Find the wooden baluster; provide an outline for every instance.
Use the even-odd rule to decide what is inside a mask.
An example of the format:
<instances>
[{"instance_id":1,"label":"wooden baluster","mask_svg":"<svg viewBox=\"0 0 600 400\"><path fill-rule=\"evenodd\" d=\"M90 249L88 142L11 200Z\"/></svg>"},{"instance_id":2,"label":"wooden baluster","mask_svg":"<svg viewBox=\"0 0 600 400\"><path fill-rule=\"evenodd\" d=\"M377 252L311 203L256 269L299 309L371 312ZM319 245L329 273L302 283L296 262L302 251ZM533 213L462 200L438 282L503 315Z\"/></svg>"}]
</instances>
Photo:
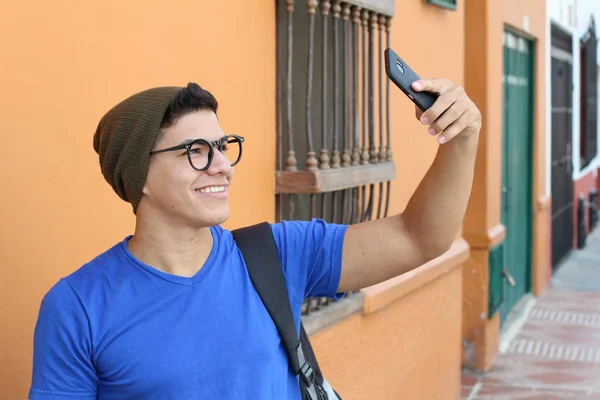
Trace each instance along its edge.
<instances>
[{"instance_id":1,"label":"wooden baluster","mask_svg":"<svg viewBox=\"0 0 600 400\"><path fill-rule=\"evenodd\" d=\"M342 67L342 80L343 84L342 99L342 108L343 112L342 123L342 145L343 149L342 162L342 167L346 167L350 166L351 159L349 147L351 146L348 139L350 130L349 128L350 120L348 110L348 96L347 92L348 88L348 27L351 12L350 9L351 5L345 2L342 11L343 31L342 40L343 44Z\"/></svg>"},{"instance_id":2,"label":"wooden baluster","mask_svg":"<svg viewBox=\"0 0 600 400\"><path fill-rule=\"evenodd\" d=\"M358 166L360 163L359 136L358 98L357 88L358 82L358 62L359 50L358 31L361 21L360 22L361 7L354 7L352 13L352 76L352 110L351 114L352 126L353 148L352 155L352 166ZM358 203L359 187L354 187L352 190L352 209L350 223L356 223L358 214Z\"/></svg>"},{"instance_id":3,"label":"wooden baluster","mask_svg":"<svg viewBox=\"0 0 600 400\"><path fill-rule=\"evenodd\" d=\"M320 163L318 168L322 169L330 169L330 161L327 148L327 138L329 137L329 133L327 129L327 78L328 74L327 67L328 23L328 18L331 5L329 0L322 0L321 4L322 22L323 20L322 39L322 79L323 79L321 91L322 105L321 115L322 123L321 131L322 139L322 147L319 159Z\"/></svg>"},{"instance_id":4,"label":"wooden baluster","mask_svg":"<svg viewBox=\"0 0 600 400\"><path fill-rule=\"evenodd\" d=\"M348 45L348 29L351 11L351 7L349 3L344 3L342 10L342 42L343 46L342 61L342 127L341 131L342 135L342 146L343 150L342 159L342 167L349 167L351 160L351 151L350 121L348 108L350 103L348 93L349 64L348 59L349 50ZM348 201L350 198L351 191L347 190L342 190L342 214L340 222L345 224L349 219L349 215L348 211L349 207Z\"/></svg>"},{"instance_id":5,"label":"wooden baluster","mask_svg":"<svg viewBox=\"0 0 600 400\"><path fill-rule=\"evenodd\" d=\"M362 89L361 93L362 101L362 141L361 146L362 150L361 157L361 165L369 165L369 156L367 144L367 119L366 115L367 111L367 90L366 85L368 73L367 66L367 31L368 27L369 13L366 9L362 11L361 20L362 26L361 33L362 39L361 43L362 53ZM361 188L360 215L360 222L364 221L366 216L366 208L367 204L366 200L367 186L363 185Z\"/></svg>"},{"instance_id":6,"label":"wooden baluster","mask_svg":"<svg viewBox=\"0 0 600 400\"><path fill-rule=\"evenodd\" d=\"M382 81L386 75L385 71L385 67L383 64L383 48L382 50L383 42L383 32L385 28L386 24L386 17L380 14L379 19L379 87L379 125L380 137L379 162L385 162L387 159L386 150L384 140L384 128L383 109L384 109Z\"/></svg>"},{"instance_id":7,"label":"wooden baluster","mask_svg":"<svg viewBox=\"0 0 600 400\"><path fill-rule=\"evenodd\" d=\"M292 65L293 43L293 22L294 0L286 0L287 22L288 31L287 42L287 119L288 149L285 169L288 171L297 171L297 161L295 155L293 141L292 112Z\"/></svg>"},{"instance_id":8,"label":"wooden baluster","mask_svg":"<svg viewBox=\"0 0 600 400\"><path fill-rule=\"evenodd\" d=\"M340 168L340 153L338 147L339 113L339 100L340 96L339 83L339 72L340 68L339 55L339 22L341 15L341 4L340 0L334 0L332 9L334 22L334 91L333 130L334 138L333 136L332 168ZM334 191L332 194L332 213L331 222L337 222L338 206L338 192Z\"/></svg>"},{"instance_id":9,"label":"wooden baluster","mask_svg":"<svg viewBox=\"0 0 600 400\"><path fill-rule=\"evenodd\" d=\"M334 94L333 127L334 135L333 139L332 168L340 168L340 156L338 148L338 118L339 109L338 111L339 89L339 22L341 10L340 1L338 0L334 0L332 9L334 22Z\"/></svg>"},{"instance_id":10,"label":"wooden baluster","mask_svg":"<svg viewBox=\"0 0 600 400\"><path fill-rule=\"evenodd\" d=\"M390 103L389 99L390 93L390 83L389 78L386 82L386 117L387 121L386 126L387 131L386 154L386 160L391 162L393 159L393 155L391 147L390 130ZM387 16L386 25L386 41L387 47L390 47L390 40L391 24L392 18Z\"/></svg>"},{"instance_id":11,"label":"wooden baluster","mask_svg":"<svg viewBox=\"0 0 600 400\"><path fill-rule=\"evenodd\" d=\"M352 84L352 116L353 138L352 165L356 166L360 164L359 133L358 100L357 90L358 80L358 56L359 52L358 31L361 21L360 22L361 7L354 7L352 14L352 47L353 51L352 58L352 69L353 73Z\"/></svg>"},{"instance_id":12,"label":"wooden baluster","mask_svg":"<svg viewBox=\"0 0 600 400\"><path fill-rule=\"evenodd\" d=\"M306 166L306 171L318 171L318 162L314 150L312 132L312 98L313 76L314 52L314 41L315 19L315 15L318 4L317 0L307 0L307 8L309 19L308 61L307 72L308 75L307 80L306 107L306 130L308 151L307 155ZM313 219L316 215L316 194L310 194L310 212L309 219Z\"/></svg>"},{"instance_id":13,"label":"wooden baluster","mask_svg":"<svg viewBox=\"0 0 600 400\"><path fill-rule=\"evenodd\" d=\"M318 163L314 150L312 134L312 95L314 52L314 40L315 18L316 9L318 5L317 0L307 0L307 7L309 19L308 59L307 57L308 64L307 69L308 73L307 82L306 105L306 131L308 150L306 164L306 170L310 171L314 171L318 170Z\"/></svg>"},{"instance_id":14,"label":"wooden baluster","mask_svg":"<svg viewBox=\"0 0 600 400\"><path fill-rule=\"evenodd\" d=\"M322 144L322 148L320 152L319 163L320 161L319 168L324 170L330 168L330 160L327 148L330 135L327 125L327 110L328 98L327 94L328 78L327 62L328 56L328 23L331 6L330 0L321 0L322 28L322 66L321 109L321 117L322 123L321 128ZM321 193L321 218L326 220L326 201L327 193Z\"/></svg>"},{"instance_id":15,"label":"wooden baluster","mask_svg":"<svg viewBox=\"0 0 600 400\"><path fill-rule=\"evenodd\" d=\"M374 52L375 30L378 26L377 22L378 18L376 13L371 13L369 31L369 137L370 141L369 145L370 155L370 162L374 164L378 162L378 152L376 151L375 140L375 127L374 104L374 75L375 71L374 64Z\"/></svg>"},{"instance_id":16,"label":"wooden baluster","mask_svg":"<svg viewBox=\"0 0 600 400\"><path fill-rule=\"evenodd\" d=\"M369 155L366 135L367 131L366 123L367 121L366 113L367 107L367 94L366 83L368 74L367 67L367 40L366 35L368 27L369 13L367 10L363 10L362 15L362 91L362 143L361 164L365 165L369 165ZM363 203L364 205L364 198Z\"/></svg>"},{"instance_id":17,"label":"wooden baluster","mask_svg":"<svg viewBox=\"0 0 600 400\"><path fill-rule=\"evenodd\" d=\"M378 121L379 129L379 147L378 162L385 162L386 156L383 132L384 132L384 126L383 111L384 107L383 100L383 79L385 72L383 62L383 31L385 27L385 17L381 14L378 19L378 52L379 56L378 81L378 99L379 117ZM382 208L384 197L384 182L379 182L379 190L377 212L377 220L381 217Z\"/></svg>"}]
</instances>

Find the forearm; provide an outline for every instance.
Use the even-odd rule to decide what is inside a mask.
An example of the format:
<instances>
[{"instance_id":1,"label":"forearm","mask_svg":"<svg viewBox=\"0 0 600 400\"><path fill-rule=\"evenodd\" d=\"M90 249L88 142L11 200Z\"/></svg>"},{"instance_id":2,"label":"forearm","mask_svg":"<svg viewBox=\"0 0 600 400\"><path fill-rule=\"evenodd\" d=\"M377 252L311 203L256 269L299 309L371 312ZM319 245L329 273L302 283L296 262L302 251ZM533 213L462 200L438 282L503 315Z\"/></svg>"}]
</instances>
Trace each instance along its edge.
<instances>
[{"instance_id":1,"label":"forearm","mask_svg":"<svg viewBox=\"0 0 600 400\"><path fill-rule=\"evenodd\" d=\"M402 224L410 233L411 238L422 253L423 257L427 260L440 256L450 247L461 226L471 192L478 139L478 134L473 134L466 137L457 138L439 146L437 154L430 168L409 201L405 210L400 216Z\"/></svg>"},{"instance_id":2,"label":"forearm","mask_svg":"<svg viewBox=\"0 0 600 400\"><path fill-rule=\"evenodd\" d=\"M481 120L481 114L476 106L468 97L462 88L445 79L418 80L412 83L413 90L428 91L439 95L435 103L424 112L415 106L416 118L424 125L429 126L429 133L436 136L440 145L434 161L412 196L402 214L353 225L348 228L343 248L343 265L339 291L355 290L381 282L411 270L448 251L460 228L471 193Z\"/></svg>"}]
</instances>

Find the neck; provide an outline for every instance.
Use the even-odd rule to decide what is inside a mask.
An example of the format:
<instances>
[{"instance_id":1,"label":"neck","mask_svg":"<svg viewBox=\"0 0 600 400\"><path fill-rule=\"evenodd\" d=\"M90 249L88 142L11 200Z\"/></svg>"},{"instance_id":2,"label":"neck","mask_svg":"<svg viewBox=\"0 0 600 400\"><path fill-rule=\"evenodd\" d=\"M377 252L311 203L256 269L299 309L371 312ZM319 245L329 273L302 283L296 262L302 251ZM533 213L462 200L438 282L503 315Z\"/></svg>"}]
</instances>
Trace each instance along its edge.
<instances>
[{"instance_id":1,"label":"neck","mask_svg":"<svg viewBox=\"0 0 600 400\"><path fill-rule=\"evenodd\" d=\"M210 254L213 244L213 239L209 227L195 228L197 227L167 225L156 220L150 221L138 218L134 235L130 240L128 247L131 253L140 261L157 269L170 274L187 277L192 277L201 269Z\"/></svg>"}]
</instances>

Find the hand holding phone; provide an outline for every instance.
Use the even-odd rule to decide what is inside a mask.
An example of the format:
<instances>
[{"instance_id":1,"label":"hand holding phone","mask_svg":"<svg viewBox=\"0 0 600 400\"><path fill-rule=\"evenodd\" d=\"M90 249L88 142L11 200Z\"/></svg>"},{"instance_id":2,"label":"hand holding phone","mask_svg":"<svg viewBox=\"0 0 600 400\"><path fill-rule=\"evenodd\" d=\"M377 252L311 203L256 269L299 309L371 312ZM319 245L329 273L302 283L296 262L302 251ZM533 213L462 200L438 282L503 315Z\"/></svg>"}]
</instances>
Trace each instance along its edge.
<instances>
[{"instance_id":1,"label":"hand holding phone","mask_svg":"<svg viewBox=\"0 0 600 400\"><path fill-rule=\"evenodd\" d=\"M437 141L441 144L446 143L458 135L464 138L471 136L477 136L481 127L481 114L476 105L469 98L463 88L446 79L421 79L392 49L387 48L384 53L386 73L389 78L417 107L416 117L424 125L430 125L428 130L431 135L438 135ZM419 81L419 86L414 82Z\"/></svg>"},{"instance_id":2,"label":"hand holding phone","mask_svg":"<svg viewBox=\"0 0 600 400\"><path fill-rule=\"evenodd\" d=\"M387 48L384 52L385 67L388 78L411 100L423 111L425 111L431 107L437 99L437 95L430 92L417 92L412 87L412 83L420 79L420 78L409 65L396 54L391 48Z\"/></svg>"}]
</instances>

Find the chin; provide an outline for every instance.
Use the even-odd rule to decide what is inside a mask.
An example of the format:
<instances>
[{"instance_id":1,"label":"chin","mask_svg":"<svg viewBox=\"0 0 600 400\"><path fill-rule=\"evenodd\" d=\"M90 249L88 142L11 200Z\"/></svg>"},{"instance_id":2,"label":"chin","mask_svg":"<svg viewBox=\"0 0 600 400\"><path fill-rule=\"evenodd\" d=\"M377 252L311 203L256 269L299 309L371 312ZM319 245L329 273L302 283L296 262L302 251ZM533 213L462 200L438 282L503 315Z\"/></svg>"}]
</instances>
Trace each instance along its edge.
<instances>
[{"instance_id":1,"label":"chin","mask_svg":"<svg viewBox=\"0 0 600 400\"><path fill-rule=\"evenodd\" d=\"M226 209L220 210L212 210L212 212L205 212L209 210L207 210L199 215L198 222L204 226L215 226L220 225L227 221L230 214L228 206Z\"/></svg>"}]
</instances>

